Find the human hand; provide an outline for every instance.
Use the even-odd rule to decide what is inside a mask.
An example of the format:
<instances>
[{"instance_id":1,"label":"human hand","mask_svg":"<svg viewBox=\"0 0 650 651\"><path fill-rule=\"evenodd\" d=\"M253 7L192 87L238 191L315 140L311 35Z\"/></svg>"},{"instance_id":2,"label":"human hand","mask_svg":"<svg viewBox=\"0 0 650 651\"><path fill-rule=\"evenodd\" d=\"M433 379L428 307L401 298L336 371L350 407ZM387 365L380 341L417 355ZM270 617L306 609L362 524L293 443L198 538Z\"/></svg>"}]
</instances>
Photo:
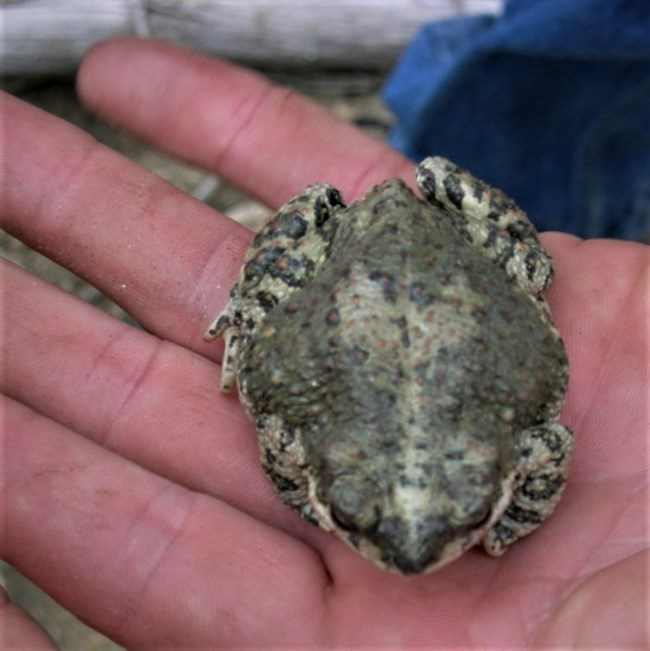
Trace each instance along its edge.
<instances>
[{"instance_id":1,"label":"human hand","mask_svg":"<svg viewBox=\"0 0 650 651\"><path fill-rule=\"evenodd\" d=\"M201 340L207 323L224 304L251 236L247 231L56 118L6 96L2 108L5 149L2 219L6 229L87 279L130 312L146 332L122 324L9 264L4 264L5 302L2 386L4 394L2 556L85 621L128 647L332 646L455 647L642 645L647 639L644 603L647 562L647 488L648 248L617 241L585 241L553 232L542 237L555 259L557 276L548 298L571 361L571 383L561 420L575 430L576 450L566 491L557 511L541 528L497 560L476 549L434 574L403 578L380 571L335 539L302 521L273 495L260 467L254 433L235 398L219 394L218 348ZM329 181L353 201L374 183L395 175L412 184L413 165L394 152L289 91L275 87L248 71L158 42L123 40L98 46L81 66L79 92L91 109L178 156L209 169L275 208L313 181ZM7 604L9 641L39 634Z\"/></svg>"}]
</instances>

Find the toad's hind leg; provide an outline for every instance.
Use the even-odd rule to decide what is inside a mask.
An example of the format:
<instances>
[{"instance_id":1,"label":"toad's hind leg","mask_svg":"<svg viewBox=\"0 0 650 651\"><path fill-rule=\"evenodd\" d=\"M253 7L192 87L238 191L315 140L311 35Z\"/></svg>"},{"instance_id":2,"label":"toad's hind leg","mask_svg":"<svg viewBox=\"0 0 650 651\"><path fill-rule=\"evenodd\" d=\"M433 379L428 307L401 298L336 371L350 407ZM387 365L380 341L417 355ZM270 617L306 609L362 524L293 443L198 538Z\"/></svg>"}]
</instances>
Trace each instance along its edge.
<instances>
[{"instance_id":1,"label":"toad's hind leg","mask_svg":"<svg viewBox=\"0 0 650 651\"><path fill-rule=\"evenodd\" d=\"M328 184L318 184L306 188L304 192L284 205L278 212L256 236L247 252L237 283L232 288L229 300L222 312L214 319L203 337L209 342L225 334L226 346L222 371L221 390L227 393L233 389L242 341L251 336L264 320L265 315L293 292L307 284L327 256L338 222L335 212L344 207L339 192Z\"/></svg>"},{"instance_id":2,"label":"toad's hind leg","mask_svg":"<svg viewBox=\"0 0 650 651\"><path fill-rule=\"evenodd\" d=\"M568 428L558 423L548 423L529 428L524 431L516 449L518 464L515 469L515 477L514 490L511 501L503 515L485 535L482 541L485 549L490 555L497 556L503 554L512 543L536 529L554 510L563 492L569 464L573 449L573 436Z\"/></svg>"},{"instance_id":3,"label":"toad's hind leg","mask_svg":"<svg viewBox=\"0 0 650 651\"><path fill-rule=\"evenodd\" d=\"M418 167L416 176L418 185L429 201L445 207L456 218L454 222L467 238L488 257L501 266L526 291L536 296L550 285L553 275L553 268L551 258L541 245L534 228L524 212L507 196L499 190L491 187L451 162L441 157L432 157L424 160Z\"/></svg>"}]
</instances>

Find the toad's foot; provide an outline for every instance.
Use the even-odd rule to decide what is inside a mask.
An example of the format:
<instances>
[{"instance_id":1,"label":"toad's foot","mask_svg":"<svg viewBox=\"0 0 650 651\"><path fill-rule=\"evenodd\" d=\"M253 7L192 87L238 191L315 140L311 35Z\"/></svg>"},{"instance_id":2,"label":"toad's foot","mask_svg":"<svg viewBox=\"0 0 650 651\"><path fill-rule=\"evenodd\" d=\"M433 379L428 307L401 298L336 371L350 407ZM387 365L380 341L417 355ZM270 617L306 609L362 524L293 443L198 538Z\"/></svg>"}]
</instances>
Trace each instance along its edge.
<instances>
[{"instance_id":1,"label":"toad's foot","mask_svg":"<svg viewBox=\"0 0 650 651\"><path fill-rule=\"evenodd\" d=\"M424 160L418 167L416 176L418 185L429 201L443 205L459 218L457 224L469 241L504 269L528 293L537 296L550 285L553 275L553 268L551 258L541 245L534 228L523 211L501 191L493 188L456 165L441 157L432 157Z\"/></svg>"},{"instance_id":2,"label":"toad's foot","mask_svg":"<svg viewBox=\"0 0 650 651\"><path fill-rule=\"evenodd\" d=\"M242 341L254 333L269 312L292 293L305 286L316 272L328 254L329 247L337 226L336 211L344 207L339 192L326 183L309 186L301 195L286 203L255 237L252 245L248 251L238 281L232 289L229 300L223 311L215 318L204 335L205 341L211 341L225 334L225 349L221 380L221 392L228 393L233 390Z\"/></svg>"},{"instance_id":3,"label":"toad's foot","mask_svg":"<svg viewBox=\"0 0 650 651\"><path fill-rule=\"evenodd\" d=\"M503 515L481 540L485 549L492 556L501 556L512 543L536 529L554 511L563 491L574 444L571 431L562 424L554 422L532 427L524 431L516 450L519 460L511 502Z\"/></svg>"}]
</instances>

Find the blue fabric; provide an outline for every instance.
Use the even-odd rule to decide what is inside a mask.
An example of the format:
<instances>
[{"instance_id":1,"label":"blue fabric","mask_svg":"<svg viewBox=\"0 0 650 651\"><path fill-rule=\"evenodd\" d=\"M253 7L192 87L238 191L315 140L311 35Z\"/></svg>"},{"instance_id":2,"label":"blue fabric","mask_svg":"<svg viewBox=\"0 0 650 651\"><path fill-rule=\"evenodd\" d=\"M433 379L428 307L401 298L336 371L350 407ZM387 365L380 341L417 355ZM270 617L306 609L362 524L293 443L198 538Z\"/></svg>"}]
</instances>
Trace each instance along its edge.
<instances>
[{"instance_id":1,"label":"blue fabric","mask_svg":"<svg viewBox=\"0 0 650 651\"><path fill-rule=\"evenodd\" d=\"M650 236L650 0L509 0L502 15L470 17L428 24L417 34L384 89L384 98L398 120L390 138L391 144L416 161L433 154L445 156L512 196L529 215L539 230L560 230L586 237L611 237L641 240Z\"/></svg>"}]
</instances>

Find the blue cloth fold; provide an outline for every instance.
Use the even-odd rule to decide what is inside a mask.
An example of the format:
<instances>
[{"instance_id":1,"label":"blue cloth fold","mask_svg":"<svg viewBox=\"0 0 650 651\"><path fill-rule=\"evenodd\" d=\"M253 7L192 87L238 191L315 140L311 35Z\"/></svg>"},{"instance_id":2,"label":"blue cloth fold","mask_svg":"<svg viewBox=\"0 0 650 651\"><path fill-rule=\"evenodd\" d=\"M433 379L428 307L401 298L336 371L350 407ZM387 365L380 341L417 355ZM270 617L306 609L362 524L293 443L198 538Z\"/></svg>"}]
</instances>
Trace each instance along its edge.
<instances>
[{"instance_id":1,"label":"blue cloth fold","mask_svg":"<svg viewBox=\"0 0 650 651\"><path fill-rule=\"evenodd\" d=\"M513 197L525 209L539 230L563 230L584 237L611 237L642 240L650 236L650 0L509 0L502 15L468 17L428 24L417 34L384 89L384 98L398 120L389 140L392 145L416 161L433 154L444 155Z\"/></svg>"}]
</instances>

